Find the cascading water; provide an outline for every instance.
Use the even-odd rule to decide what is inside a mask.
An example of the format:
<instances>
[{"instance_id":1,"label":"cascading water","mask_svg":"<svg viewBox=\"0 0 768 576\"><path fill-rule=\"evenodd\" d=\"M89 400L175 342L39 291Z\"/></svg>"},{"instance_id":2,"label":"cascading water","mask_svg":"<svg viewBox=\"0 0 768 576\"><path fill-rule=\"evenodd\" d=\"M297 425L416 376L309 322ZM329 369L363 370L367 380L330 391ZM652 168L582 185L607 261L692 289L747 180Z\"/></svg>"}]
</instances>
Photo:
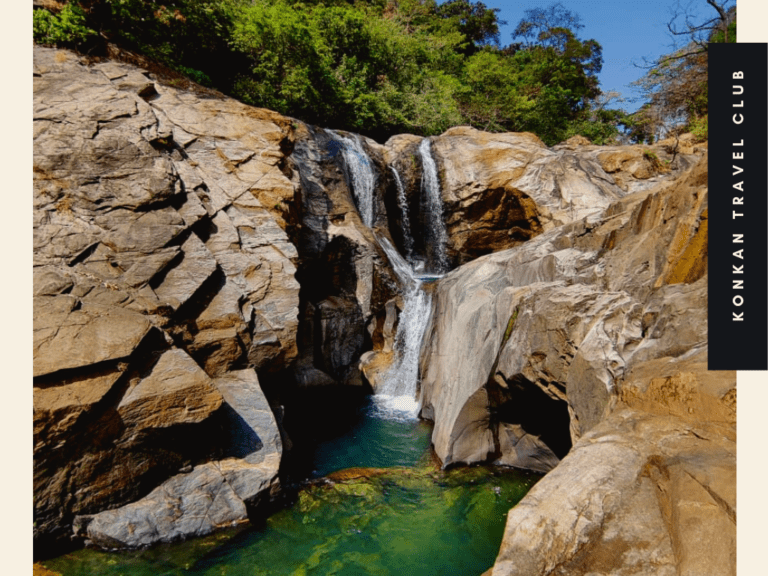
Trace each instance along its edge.
<instances>
[{"instance_id":1,"label":"cascading water","mask_svg":"<svg viewBox=\"0 0 768 576\"><path fill-rule=\"evenodd\" d=\"M347 173L357 204L358 211L365 225L371 227L374 221L374 193L376 181L376 175L371 161L364 149L360 140L356 134L353 138L346 138L333 131L327 130L339 143Z\"/></svg>"},{"instance_id":2,"label":"cascading water","mask_svg":"<svg viewBox=\"0 0 768 576\"><path fill-rule=\"evenodd\" d=\"M416 396L418 380L418 366L422 339L430 318L431 296L421 288L421 279L415 275L411 266L398 252L386 238L378 236L378 242L386 253L403 288L404 301L395 338L395 349L396 359L388 371L380 388L373 398L377 415L396 420L412 420L418 417L419 406ZM449 265L446 254L447 232L443 222L442 203L436 166L431 154L430 141L424 138L419 149L424 169L422 181L428 222L426 235L431 249L427 249L431 256L429 268L431 278L448 270ZM372 163L365 151L357 135L350 139L329 130L342 153L346 169L363 223L370 228L374 223L374 194L376 178ZM407 256L411 257L413 248L406 194L398 172L392 167L397 187L398 204L402 212L404 246Z\"/></svg>"},{"instance_id":3,"label":"cascading water","mask_svg":"<svg viewBox=\"0 0 768 576\"><path fill-rule=\"evenodd\" d=\"M401 211L402 217L402 225L403 241L406 260L412 261L413 247L414 243L410 228L410 222L408 214L408 208L407 199L402 181L398 172L394 167L390 167L393 173L396 184L398 205Z\"/></svg>"},{"instance_id":4,"label":"cascading water","mask_svg":"<svg viewBox=\"0 0 768 576\"><path fill-rule=\"evenodd\" d=\"M420 279L413 274L413 270L386 238L379 238L380 244L385 251L403 287L404 293L404 302L395 337L395 346L396 360L388 371L380 388L373 398L379 414L385 417L395 419L414 419L418 417L419 406L416 397L418 378L418 366L422 339L430 318L431 304L430 294L422 289Z\"/></svg>"},{"instance_id":5,"label":"cascading water","mask_svg":"<svg viewBox=\"0 0 768 576\"><path fill-rule=\"evenodd\" d=\"M419 153L422 159L423 172L422 181L422 189L426 211L426 234L428 256L427 271L440 274L449 270L449 265L446 250L448 236L443 217L443 207L436 164L432 156L429 138L424 138L419 147Z\"/></svg>"}]
</instances>

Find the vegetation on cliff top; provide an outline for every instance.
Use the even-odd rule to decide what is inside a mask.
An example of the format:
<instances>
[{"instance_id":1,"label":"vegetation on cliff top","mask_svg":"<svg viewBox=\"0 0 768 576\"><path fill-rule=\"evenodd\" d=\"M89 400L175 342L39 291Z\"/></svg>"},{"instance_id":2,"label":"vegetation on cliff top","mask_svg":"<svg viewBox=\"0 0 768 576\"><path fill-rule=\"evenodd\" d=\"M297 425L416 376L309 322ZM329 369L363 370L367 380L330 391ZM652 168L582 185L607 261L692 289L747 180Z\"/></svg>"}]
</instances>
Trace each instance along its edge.
<instances>
[{"instance_id":1,"label":"vegetation on cliff top","mask_svg":"<svg viewBox=\"0 0 768 576\"><path fill-rule=\"evenodd\" d=\"M400 131L432 136L461 123L489 131L532 131L550 145L577 134L603 144L618 135L620 126L630 127L635 140L648 140L658 126L646 120L648 108L631 117L620 110L607 109L596 77L602 66L602 48L596 40L580 38L581 18L558 3L528 10L514 31L515 44L500 45L498 9L468 0L449 0L439 5L436 0L165 0L81 0L66 5L58 14L36 9L33 23L36 42L75 47L84 52L99 53L106 41L143 54L204 85L214 87L249 104L271 109L313 123L363 133L382 140ZM691 102L682 97L701 130L701 89ZM670 65L651 76L673 77L679 67Z\"/></svg>"},{"instance_id":2,"label":"vegetation on cliff top","mask_svg":"<svg viewBox=\"0 0 768 576\"><path fill-rule=\"evenodd\" d=\"M736 0L705 0L711 8L704 20L690 15L691 3L679 8L667 27L674 39L682 39L682 46L678 42L671 52L663 55L648 64L646 74L634 83L643 95L646 102L630 119L627 125L632 139L636 141L652 143L656 135L675 132L678 127L693 133L699 140L707 140L708 127L708 43L736 43Z\"/></svg>"}]
</instances>

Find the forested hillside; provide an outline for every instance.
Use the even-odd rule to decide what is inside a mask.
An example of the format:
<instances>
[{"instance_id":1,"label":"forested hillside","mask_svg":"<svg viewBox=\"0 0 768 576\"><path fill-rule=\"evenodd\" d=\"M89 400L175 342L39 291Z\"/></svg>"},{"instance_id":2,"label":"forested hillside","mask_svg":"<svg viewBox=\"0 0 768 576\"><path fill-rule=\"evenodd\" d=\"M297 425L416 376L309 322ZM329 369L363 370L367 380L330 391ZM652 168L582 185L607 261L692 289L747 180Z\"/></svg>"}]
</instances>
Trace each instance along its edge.
<instances>
[{"instance_id":1,"label":"forested hillside","mask_svg":"<svg viewBox=\"0 0 768 576\"><path fill-rule=\"evenodd\" d=\"M39 43L65 45L93 55L102 53L107 42L145 55L198 82L217 89L247 103L271 109L316 124L341 128L383 139L400 131L432 136L460 123L491 131L533 131L550 145L578 133L600 143L616 134L621 112L598 109L596 101L600 94L597 77L603 63L600 43L579 37L580 17L559 5L528 11L515 30L514 42L503 47L499 34L498 10L479 2L453 0L440 4L432 0L370 0L321 2L282 0L177 0L163 3L140 0L85 0L65 5L45 1L52 11L35 11L35 38Z\"/></svg>"},{"instance_id":2,"label":"forested hillside","mask_svg":"<svg viewBox=\"0 0 768 576\"><path fill-rule=\"evenodd\" d=\"M468 125L491 132L531 131L550 146L578 133L598 144L610 142L622 131L635 142L648 142L681 126L705 139L707 127L706 76L706 42L733 42L736 38L735 8L730 0L708 3L714 10L702 21L679 9L668 25L673 37L683 40L681 47L648 64L646 76L637 82L647 102L633 115L609 106L611 99L601 92L597 76L604 62L600 42L580 37L581 17L559 3L527 10L509 39L500 38L498 9L467 0L449 0L440 4L434 0L304 0L172 0L166 3L144 0L83 0L66 4L53 0L37 0L33 29L37 43L69 47L98 58L109 46L141 54L198 83L257 106L268 108L315 124L350 130L383 140L396 133L436 135L455 125Z\"/></svg>"},{"instance_id":3,"label":"forested hillside","mask_svg":"<svg viewBox=\"0 0 768 576\"><path fill-rule=\"evenodd\" d=\"M468 0L449 0L440 4L434 0L254 0L83 0L66 4L51 0L39 0L33 23L37 43L69 47L94 56L104 54L107 45L141 54L200 84L211 87L253 105L264 107L316 124L350 130L383 140L399 132L434 136L455 125L468 125L491 132L531 131L550 146L578 133L598 144L610 142L622 129L635 141L652 141L655 136L681 124L706 138L706 42L711 41L735 42L735 11L730 2L710 2L712 19L692 21L687 13L679 10L669 27L674 36L683 37L683 46L648 65L648 73L638 84L646 98L646 104L634 114L610 107L597 82L604 59L599 41L581 38L582 19L559 3L527 10L509 38L500 38L498 9Z\"/></svg>"}]
</instances>

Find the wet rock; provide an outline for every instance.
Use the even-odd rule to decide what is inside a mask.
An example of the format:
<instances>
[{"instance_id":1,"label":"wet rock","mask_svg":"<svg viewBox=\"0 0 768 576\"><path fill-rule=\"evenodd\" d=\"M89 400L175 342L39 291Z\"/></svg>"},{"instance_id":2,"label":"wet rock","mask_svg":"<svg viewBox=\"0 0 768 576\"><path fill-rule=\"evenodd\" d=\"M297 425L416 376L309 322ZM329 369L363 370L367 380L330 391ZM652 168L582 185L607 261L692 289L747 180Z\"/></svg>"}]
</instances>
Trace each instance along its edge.
<instances>
[{"instance_id":1,"label":"wet rock","mask_svg":"<svg viewBox=\"0 0 768 576\"><path fill-rule=\"evenodd\" d=\"M389 237L387 213L384 203L384 189L392 184L386 169L382 147L367 139L360 139L367 156L364 163L369 167L375 179L373 203L374 222L371 228L364 224L356 207L354 181L346 167L339 138L352 135L340 135L299 124L296 133L297 141L291 156L294 178L301 191L302 207L302 226L296 242L302 255L297 275L302 285L303 314L299 340L300 358L294 368L293 379L300 386L326 385L330 384L361 385L362 380L359 364L360 356L374 345L378 350L391 335L385 337L383 331L387 303L399 290L396 278L383 251L376 240L376 235Z\"/></svg>"}]
</instances>

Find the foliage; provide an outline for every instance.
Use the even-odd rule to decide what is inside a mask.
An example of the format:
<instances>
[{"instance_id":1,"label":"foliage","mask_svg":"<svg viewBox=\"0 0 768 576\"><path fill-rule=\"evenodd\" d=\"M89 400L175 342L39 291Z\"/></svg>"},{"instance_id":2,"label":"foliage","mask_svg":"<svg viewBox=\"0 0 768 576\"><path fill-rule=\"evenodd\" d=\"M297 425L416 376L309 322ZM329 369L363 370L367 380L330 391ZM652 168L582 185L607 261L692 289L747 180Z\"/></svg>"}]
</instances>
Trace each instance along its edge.
<instances>
[{"instance_id":1,"label":"foliage","mask_svg":"<svg viewBox=\"0 0 768 576\"><path fill-rule=\"evenodd\" d=\"M468 89L463 100L463 111L470 123L487 130L532 131L550 145L579 133L598 143L609 141L618 133L618 111L601 111L594 108L593 103L600 93L596 75L602 67L602 47L594 40L580 40L572 30L561 25L568 23L580 28L579 17L567 11L558 3L546 9L526 10L526 16L517 26L515 35L529 39L527 43L517 45L513 50L495 50L490 47L471 56L467 61L464 71L464 79Z\"/></svg>"},{"instance_id":2,"label":"foliage","mask_svg":"<svg viewBox=\"0 0 768 576\"><path fill-rule=\"evenodd\" d=\"M703 116L692 119L689 123L688 129L694 136L697 142L702 142L708 140L708 114L704 114Z\"/></svg>"},{"instance_id":3,"label":"foliage","mask_svg":"<svg viewBox=\"0 0 768 576\"><path fill-rule=\"evenodd\" d=\"M402 23L394 19L374 18L369 10L335 6L318 6L292 5L279 0L273 3L257 2L241 7L233 27L231 45L248 59L250 69L236 80L233 92L246 102L275 109L286 114L293 114L313 122L360 131L404 129L422 133L434 133L461 121L453 95L459 88L457 81L448 72L459 69L461 58L456 49L464 39L458 32L436 36L426 31L404 32Z\"/></svg>"},{"instance_id":4,"label":"foliage","mask_svg":"<svg viewBox=\"0 0 768 576\"><path fill-rule=\"evenodd\" d=\"M514 38L523 38L529 46L533 45L552 46L556 39L549 37L550 30L563 29L576 31L584 27L579 15L566 9L560 2L552 4L545 8L538 7L525 10L525 16L517 25L513 33Z\"/></svg>"},{"instance_id":5,"label":"foliage","mask_svg":"<svg viewBox=\"0 0 768 576\"><path fill-rule=\"evenodd\" d=\"M245 0L175 0L171 3L151 0L80 0L90 22L109 41L128 49L137 51L190 77L196 82L221 88L227 85L234 69L241 65L229 47L228 38L236 6Z\"/></svg>"},{"instance_id":6,"label":"foliage","mask_svg":"<svg viewBox=\"0 0 768 576\"><path fill-rule=\"evenodd\" d=\"M68 3L58 14L53 14L45 10L33 10L33 36L35 41L42 44L59 45L76 45L85 43L88 39L97 33L86 25L86 15L80 7Z\"/></svg>"},{"instance_id":7,"label":"foliage","mask_svg":"<svg viewBox=\"0 0 768 576\"><path fill-rule=\"evenodd\" d=\"M700 135L706 132L706 120L700 121L708 114L707 42L736 42L736 13L733 0L707 0L716 13L698 23L684 10L675 14L668 26L673 36L685 37L685 45L662 56L651 64L647 73L635 83L648 101L635 115L629 125L631 139L637 142L649 142L670 133L697 130Z\"/></svg>"},{"instance_id":8,"label":"foliage","mask_svg":"<svg viewBox=\"0 0 768 576\"><path fill-rule=\"evenodd\" d=\"M439 17L450 21L453 27L465 36L475 50L481 46L493 44L499 46L499 25L506 25L505 21L498 20L497 13L501 10L497 8L487 8L483 2L471 2L467 0L449 0L436 7L435 14Z\"/></svg>"},{"instance_id":9,"label":"foliage","mask_svg":"<svg viewBox=\"0 0 768 576\"><path fill-rule=\"evenodd\" d=\"M270 108L312 123L359 132L381 139L402 131L425 135L437 134L456 124L468 124L491 131L533 131L551 145L579 132L597 143L610 140L617 131L618 116L593 104L600 93L597 76L602 64L602 49L596 41L579 39L580 18L558 4L528 11L515 31L524 42L506 47L500 47L498 9L487 7L483 2L465 0L357 0L176 0L171 4L153 0L83 0L68 5L59 16L36 10L35 40L62 45L98 31L99 37L143 54L174 69L198 83L216 88L253 105ZM80 37L55 32L63 27L80 33Z\"/></svg>"},{"instance_id":10,"label":"foliage","mask_svg":"<svg viewBox=\"0 0 768 576\"><path fill-rule=\"evenodd\" d=\"M612 110L592 109L590 108L584 112L581 118L577 118L569 123L562 138L564 140L576 135L580 135L586 137L593 143L599 145L604 145L614 143L619 133L619 126L623 126L624 121L626 117L626 113L621 110Z\"/></svg>"}]
</instances>

